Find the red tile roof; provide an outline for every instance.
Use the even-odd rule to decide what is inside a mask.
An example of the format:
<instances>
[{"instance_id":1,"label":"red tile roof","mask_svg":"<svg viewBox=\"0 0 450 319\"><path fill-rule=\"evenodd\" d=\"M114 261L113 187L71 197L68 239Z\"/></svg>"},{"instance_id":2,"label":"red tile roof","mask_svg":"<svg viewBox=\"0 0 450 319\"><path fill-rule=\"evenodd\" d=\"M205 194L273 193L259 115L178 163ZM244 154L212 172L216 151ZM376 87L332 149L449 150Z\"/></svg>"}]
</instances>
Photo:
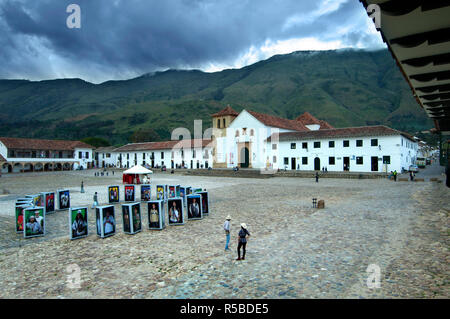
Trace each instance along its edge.
<instances>
[{"instance_id":1,"label":"red tile roof","mask_svg":"<svg viewBox=\"0 0 450 319\"><path fill-rule=\"evenodd\" d=\"M228 105L227 107L217 113L213 114L212 113L212 117L225 116L230 115L234 116L238 116L240 114L237 112Z\"/></svg>"},{"instance_id":2,"label":"red tile roof","mask_svg":"<svg viewBox=\"0 0 450 319\"><path fill-rule=\"evenodd\" d=\"M176 140L157 142L135 143L128 144L121 147L115 149L114 152L122 152L137 151L160 150L176 148L187 148L191 147L192 148L197 147L197 142L203 147L212 146L212 140L205 139L200 141L199 139L193 139L191 140Z\"/></svg>"},{"instance_id":3,"label":"red tile roof","mask_svg":"<svg viewBox=\"0 0 450 319\"><path fill-rule=\"evenodd\" d=\"M376 126L369 126L357 127L343 128L327 129L311 131L297 132L289 132L279 133L279 141L286 141L304 139L338 138L353 137L376 136L380 136L401 135L413 141L415 140L411 135L382 125ZM270 141L272 137L268 137L268 141Z\"/></svg>"},{"instance_id":4,"label":"red tile roof","mask_svg":"<svg viewBox=\"0 0 450 319\"><path fill-rule=\"evenodd\" d=\"M304 113L296 118L296 121L298 121L305 125L309 125L316 124L320 125L321 124L319 120L311 114L308 112L304 112Z\"/></svg>"},{"instance_id":5,"label":"red tile roof","mask_svg":"<svg viewBox=\"0 0 450 319\"><path fill-rule=\"evenodd\" d=\"M94 147L85 143L79 141L59 140L33 139L25 138L0 137L0 142L2 142L7 148L12 149L35 150L50 150L61 151L70 150L72 151L76 148L86 148L93 149Z\"/></svg>"},{"instance_id":6,"label":"red tile roof","mask_svg":"<svg viewBox=\"0 0 450 319\"><path fill-rule=\"evenodd\" d=\"M267 126L280 128L298 131L307 131L308 129L303 124L303 123L293 120L285 119L270 115L261 113L259 113L252 111L247 111L258 120Z\"/></svg>"},{"instance_id":7,"label":"red tile roof","mask_svg":"<svg viewBox=\"0 0 450 319\"><path fill-rule=\"evenodd\" d=\"M323 120L319 120L320 124L320 129L334 129L334 127L327 122Z\"/></svg>"}]
</instances>

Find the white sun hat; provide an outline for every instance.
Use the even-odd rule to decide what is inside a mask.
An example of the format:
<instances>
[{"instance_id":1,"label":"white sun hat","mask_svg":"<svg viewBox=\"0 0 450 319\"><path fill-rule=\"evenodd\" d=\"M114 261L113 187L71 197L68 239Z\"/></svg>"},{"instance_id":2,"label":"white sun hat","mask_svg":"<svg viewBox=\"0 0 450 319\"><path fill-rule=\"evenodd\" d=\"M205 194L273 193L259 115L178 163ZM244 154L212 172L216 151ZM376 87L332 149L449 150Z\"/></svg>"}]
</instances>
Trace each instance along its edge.
<instances>
[{"instance_id":1,"label":"white sun hat","mask_svg":"<svg viewBox=\"0 0 450 319\"><path fill-rule=\"evenodd\" d=\"M241 223L241 227L245 229L247 229L247 225L245 223Z\"/></svg>"}]
</instances>

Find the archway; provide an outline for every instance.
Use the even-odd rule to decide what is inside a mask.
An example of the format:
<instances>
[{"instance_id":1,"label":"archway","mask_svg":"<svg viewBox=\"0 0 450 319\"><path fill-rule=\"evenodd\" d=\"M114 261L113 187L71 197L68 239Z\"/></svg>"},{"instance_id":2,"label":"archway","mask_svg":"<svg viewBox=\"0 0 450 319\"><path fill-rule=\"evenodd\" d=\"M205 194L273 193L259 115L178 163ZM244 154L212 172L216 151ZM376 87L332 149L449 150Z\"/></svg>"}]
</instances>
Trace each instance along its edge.
<instances>
[{"instance_id":1,"label":"archway","mask_svg":"<svg viewBox=\"0 0 450 319\"><path fill-rule=\"evenodd\" d=\"M2 166L2 173L11 173L13 169L12 167L13 166L7 163L4 163Z\"/></svg>"},{"instance_id":2,"label":"archway","mask_svg":"<svg viewBox=\"0 0 450 319\"><path fill-rule=\"evenodd\" d=\"M12 172L14 173L18 173L22 172L23 168L23 165L20 163L15 163L13 167L13 168Z\"/></svg>"},{"instance_id":3,"label":"archway","mask_svg":"<svg viewBox=\"0 0 450 319\"><path fill-rule=\"evenodd\" d=\"M314 170L319 171L321 170L320 159L321 158L316 157L314 160Z\"/></svg>"},{"instance_id":4,"label":"archway","mask_svg":"<svg viewBox=\"0 0 450 319\"><path fill-rule=\"evenodd\" d=\"M248 168L249 166L249 149L246 147L244 147L241 149L240 160L241 161L240 166L242 168Z\"/></svg>"}]
</instances>

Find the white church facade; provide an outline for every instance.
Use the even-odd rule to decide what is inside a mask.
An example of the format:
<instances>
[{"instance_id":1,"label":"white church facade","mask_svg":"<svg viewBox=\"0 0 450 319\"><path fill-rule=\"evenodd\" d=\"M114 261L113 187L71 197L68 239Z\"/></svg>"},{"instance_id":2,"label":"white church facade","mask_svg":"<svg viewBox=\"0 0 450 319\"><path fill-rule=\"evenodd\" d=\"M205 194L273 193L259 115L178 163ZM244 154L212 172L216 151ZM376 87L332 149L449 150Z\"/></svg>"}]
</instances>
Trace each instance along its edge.
<instances>
[{"instance_id":1,"label":"white church facade","mask_svg":"<svg viewBox=\"0 0 450 319\"><path fill-rule=\"evenodd\" d=\"M418 148L416 140L410 135L382 125L344 128L334 128L328 123L318 119L306 112L294 120L290 120L251 111L244 110L239 113L228 107L213 115L214 155L213 168L230 168L236 167L269 170L276 170L280 169L309 171L327 169L327 171L376 172L383 172L408 170L410 165L414 164Z\"/></svg>"}]
</instances>

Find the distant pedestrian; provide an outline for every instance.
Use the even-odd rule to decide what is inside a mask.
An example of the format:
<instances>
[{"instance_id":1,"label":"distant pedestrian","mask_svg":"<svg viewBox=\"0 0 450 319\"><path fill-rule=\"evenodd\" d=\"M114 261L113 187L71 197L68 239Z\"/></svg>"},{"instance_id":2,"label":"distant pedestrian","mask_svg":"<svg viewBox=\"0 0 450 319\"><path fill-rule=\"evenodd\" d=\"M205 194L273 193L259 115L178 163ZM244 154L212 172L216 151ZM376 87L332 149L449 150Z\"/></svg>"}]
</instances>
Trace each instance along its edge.
<instances>
[{"instance_id":1,"label":"distant pedestrian","mask_svg":"<svg viewBox=\"0 0 450 319\"><path fill-rule=\"evenodd\" d=\"M316 182L318 183L319 179L319 175L318 172L316 172L315 177Z\"/></svg>"},{"instance_id":2,"label":"distant pedestrian","mask_svg":"<svg viewBox=\"0 0 450 319\"><path fill-rule=\"evenodd\" d=\"M325 173L329 172L328 171L326 166L325 169Z\"/></svg>"},{"instance_id":3,"label":"distant pedestrian","mask_svg":"<svg viewBox=\"0 0 450 319\"><path fill-rule=\"evenodd\" d=\"M450 163L448 163L445 170L446 178L446 186L449 187L450 187Z\"/></svg>"},{"instance_id":4,"label":"distant pedestrian","mask_svg":"<svg viewBox=\"0 0 450 319\"><path fill-rule=\"evenodd\" d=\"M98 196L96 191L93 197L93 201L94 201L92 208L96 208L94 207L98 206Z\"/></svg>"},{"instance_id":5,"label":"distant pedestrian","mask_svg":"<svg viewBox=\"0 0 450 319\"><path fill-rule=\"evenodd\" d=\"M410 171L410 180L413 181L414 181L414 172L412 171Z\"/></svg>"},{"instance_id":6,"label":"distant pedestrian","mask_svg":"<svg viewBox=\"0 0 450 319\"><path fill-rule=\"evenodd\" d=\"M112 175L114 176L114 171L112 171Z\"/></svg>"},{"instance_id":7,"label":"distant pedestrian","mask_svg":"<svg viewBox=\"0 0 450 319\"><path fill-rule=\"evenodd\" d=\"M397 172L395 169L393 173L394 181L397 181Z\"/></svg>"},{"instance_id":8,"label":"distant pedestrian","mask_svg":"<svg viewBox=\"0 0 450 319\"><path fill-rule=\"evenodd\" d=\"M231 217L229 214L226 218L226 222L225 220L223 227L225 232L226 237L226 241L225 250L227 251L231 249L229 249L230 235L230 223Z\"/></svg>"},{"instance_id":9,"label":"distant pedestrian","mask_svg":"<svg viewBox=\"0 0 450 319\"><path fill-rule=\"evenodd\" d=\"M238 234L238 246L237 250L238 254L238 258L235 260L245 260L246 249L247 239L250 235L250 234L247 229L247 225L245 223L241 223L241 228ZM243 248L243 252L242 259L240 253L241 246Z\"/></svg>"}]
</instances>

